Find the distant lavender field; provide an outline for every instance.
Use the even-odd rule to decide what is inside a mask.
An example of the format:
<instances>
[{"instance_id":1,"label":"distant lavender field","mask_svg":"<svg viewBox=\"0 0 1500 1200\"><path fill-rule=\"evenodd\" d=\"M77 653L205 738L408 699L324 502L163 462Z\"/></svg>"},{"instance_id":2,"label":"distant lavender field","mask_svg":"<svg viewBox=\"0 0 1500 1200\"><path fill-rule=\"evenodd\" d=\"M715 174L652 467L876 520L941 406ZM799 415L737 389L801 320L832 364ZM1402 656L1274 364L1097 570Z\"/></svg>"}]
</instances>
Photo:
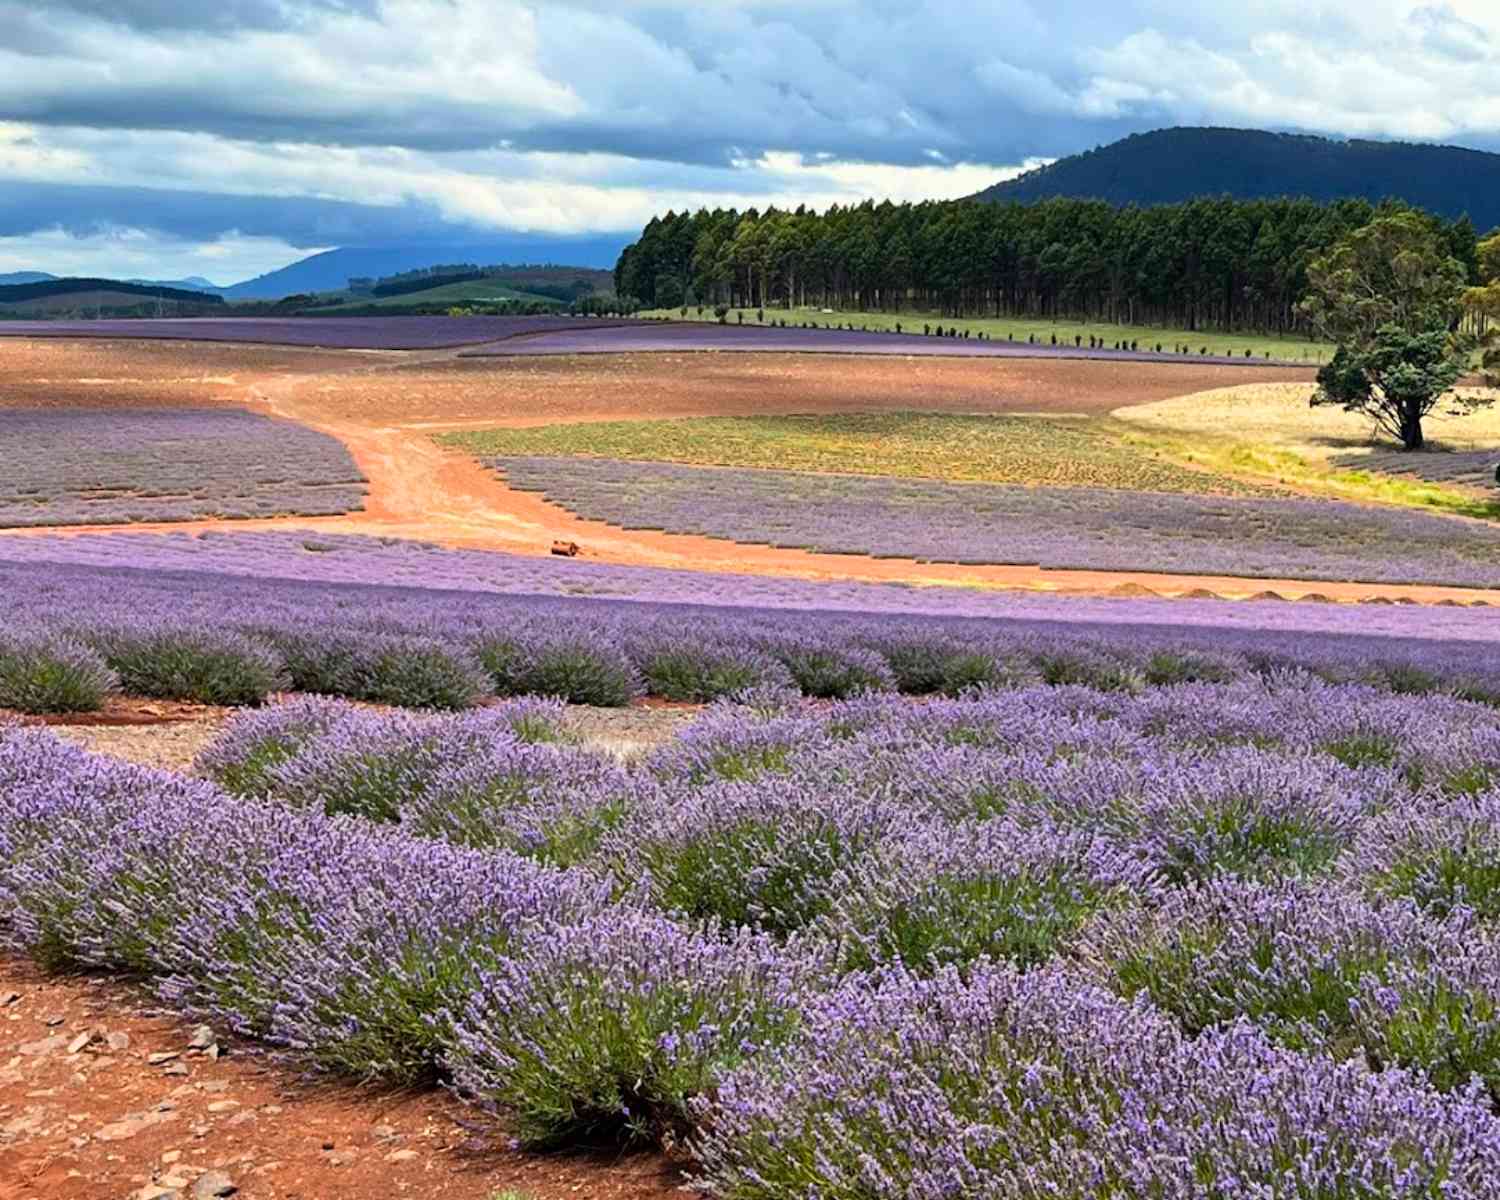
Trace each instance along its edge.
<instances>
[{"instance_id":1,"label":"distant lavender field","mask_svg":"<svg viewBox=\"0 0 1500 1200\"><path fill-rule=\"evenodd\" d=\"M6 450L0 473L0 527L175 521L209 517L251 518L284 515L332 515L362 508L365 482L346 448L336 439L297 424L238 410L0 410L0 443Z\"/></svg>"},{"instance_id":2,"label":"distant lavender field","mask_svg":"<svg viewBox=\"0 0 1500 1200\"><path fill-rule=\"evenodd\" d=\"M209 341L333 348L410 350L438 349L478 344L539 332L580 327L594 329L609 323L600 319L544 316L491 317L395 316L387 317L248 317L71 321L0 321L0 337L85 338Z\"/></svg>"},{"instance_id":3,"label":"distant lavender field","mask_svg":"<svg viewBox=\"0 0 1500 1200\"><path fill-rule=\"evenodd\" d=\"M1384 450L1366 454L1350 454L1333 459L1334 465L1347 469L1406 476L1434 483L1448 483L1479 487L1492 487L1496 481L1496 469L1500 462L1500 449L1486 449L1471 451L1437 451L1414 453L1397 450Z\"/></svg>"},{"instance_id":4,"label":"distant lavender field","mask_svg":"<svg viewBox=\"0 0 1500 1200\"><path fill-rule=\"evenodd\" d=\"M461 357L557 355L667 351L786 352L965 357L1094 359L1145 362L1191 362L1264 367L1266 361L1222 356L1190 356L996 341L875 332L668 322L638 322L612 327L597 326L554 329L532 338L464 352Z\"/></svg>"},{"instance_id":5,"label":"distant lavender field","mask_svg":"<svg viewBox=\"0 0 1500 1200\"><path fill-rule=\"evenodd\" d=\"M576 514L628 528L653 529L815 551L979 564L1034 564L1053 569L1088 569L1486 587L1500 586L1500 529L1405 510L1364 507L1335 501L1230 499L1085 488L1035 488L563 458L504 458L491 460L515 488L539 492Z\"/></svg>"},{"instance_id":6,"label":"distant lavender field","mask_svg":"<svg viewBox=\"0 0 1500 1200\"><path fill-rule=\"evenodd\" d=\"M1265 360L1215 356L1188 356L887 333L554 316L510 317L393 316L389 317L250 317L72 321L0 321L0 337L70 337L233 342L352 349L419 350L477 346L462 357L567 355L667 351L799 352L963 357L1101 359L1266 366Z\"/></svg>"},{"instance_id":7,"label":"distant lavender field","mask_svg":"<svg viewBox=\"0 0 1500 1200\"><path fill-rule=\"evenodd\" d=\"M0 537L0 581L8 586L18 579L55 580L61 588L73 573L107 572L136 589L149 587L181 596L185 587L228 588L247 597L258 581L292 598L298 586L344 588L350 602L399 604L412 615L474 610L484 596L577 600L579 612L663 604L762 612L786 610L934 618L985 618L1096 630L1200 630L1242 635L1270 632L1311 641L1355 635L1392 644L1500 644L1500 611L1490 608L1250 603L1207 600L1084 599L1023 592L851 582L815 582L790 578L623 566L472 550L453 550L419 541L290 531L147 534L104 532L65 537Z\"/></svg>"}]
</instances>

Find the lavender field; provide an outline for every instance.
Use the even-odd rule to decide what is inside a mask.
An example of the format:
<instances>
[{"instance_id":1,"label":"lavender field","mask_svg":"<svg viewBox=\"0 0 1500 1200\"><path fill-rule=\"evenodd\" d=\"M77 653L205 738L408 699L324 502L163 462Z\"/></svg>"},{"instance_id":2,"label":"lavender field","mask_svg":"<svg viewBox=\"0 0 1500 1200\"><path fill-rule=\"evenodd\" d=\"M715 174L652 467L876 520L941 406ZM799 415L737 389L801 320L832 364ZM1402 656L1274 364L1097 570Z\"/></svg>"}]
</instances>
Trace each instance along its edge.
<instances>
[{"instance_id":1,"label":"lavender field","mask_svg":"<svg viewBox=\"0 0 1500 1200\"><path fill-rule=\"evenodd\" d=\"M528 1148L673 1143L710 1196L802 1200L809 1195L947 1200L956 1195L1217 1200L1257 1195L1244 1181L1274 1179L1276 1198L1491 1198L1500 1172L1500 837L1500 733L1492 707L1442 695L1415 696L1283 670L1239 675L1235 656L1175 651L1182 681L1145 689L1028 682L925 703L871 694L810 709L781 688L711 709L679 742L628 764L571 745L557 705L531 699L451 717L374 710L309 699L244 714L202 755L196 780L94 758L37 729L0 728L0 940L52 967L126 972L151 983L166 1006L285 1049L310 1066L386 1084L445 1081Z\"/></svg>"},{"instance_id":2,"label":"lavender field","mask_svg":"<svg viewBox=\"0 0 1500 1200\"><path fill-rule=\"evenodd\" d=\"M535 491L578 515L632 529L654 529L815 551L979 564L1037 564L1043 567L1397 583L1424 583L1483 588L1500 586L1500 528L1476 522L1459 522L1404 509L1367 507L1329 500L1226 498L1086 488L1043 488L703 467L584 458L506 457L489 460L515 489Z\"/></svg>"},{"instance_id":3,"label":"lavender field","mask_svg":"<svg viewBox=\"0 0 1500 1200\"><path fill-rule=\"evenodd\" d=\"M766 580L753 591L740 578L516 558L365 539L315 540L292 534L0 539L0 574L12 619L0 643L0 706L40 711L96 708L111 692L249 705L288 689L420 708L467 708L496 695L554 694L579 703L622 705L641 695L705 702L755 688L828 699L868 692L958 694L970 688L1077 684L1132 693L1191 679L1251 679L1291 670L1405 692L1500 698L1500 619L1488 608L1422 608L1135 600L1078 601L1058 597Z\"/></svg>"},{"instance_id":4,"label":"lavender field","mask_svg":"<svg viewBox=\"0 0 1500 1200\"><path fill-rule=\"evenodd\" d=\"M418 350L452 348L577 327L598 328L611 323L603 319L554 316L502 317L393 316L387 317L235 317L29 321L0 321L0 337L53 338L84 338L204 341L350 349Z\"/></svg>"},{"instance_id":5,"label":"lavender field","mask_svg":"<svg viewBox=\"0 0 1500 1200\"><path fill-rule=\"evenodd\" d=\"M70 409L66 410L0 410L0 442L6 449L6 465L0 473L0 527L179 521L210 517L244 518L289 515L331 515L361 509L366 483L345 447L338 440L295 423L232 409L172 410Z\"/></svg>"}]
</instances>

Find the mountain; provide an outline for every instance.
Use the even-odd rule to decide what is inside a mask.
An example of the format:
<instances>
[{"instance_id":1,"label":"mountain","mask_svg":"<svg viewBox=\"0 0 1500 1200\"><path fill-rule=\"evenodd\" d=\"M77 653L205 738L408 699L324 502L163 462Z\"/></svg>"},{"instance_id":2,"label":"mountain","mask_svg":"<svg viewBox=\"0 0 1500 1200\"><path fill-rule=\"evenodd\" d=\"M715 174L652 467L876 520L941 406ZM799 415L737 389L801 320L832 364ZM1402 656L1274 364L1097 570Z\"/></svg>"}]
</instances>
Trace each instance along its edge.
<instances>
[{"instance_id":1,"label":"mountain","mask_svg":"<svg viewBox=\"0 0 1500 1200\"><path fill-rule=\"evenodd\" d=\"M174 288L181 290L213 292L220 292L224 290L207 279L200 276L190 276L181 279L171 280L141 279L131 279L126 281L136 285Z\"/></svg>"},{"instance_id":2,"label":"mountain","mask_svg":"<svg viewBox=\"0 0 1500 1200\"><path fill-rule=\"evenodd\" d=\"M1243 199L1302 195L1320 201L1358 197L1377 202L1392 197L1452 219L1467 214L1481 231L1500 226L1500 155L1441 145L1351 140L1222 128L1173 128L1137 135L1054 163L983 191L978 200L1031 202L1054 197L1097 198L1119 205L1148 205L1178 202L1199 196L1228 194Z\"/></svg>"},{"instance_id":3,"label":"mountain","mask_svg":"<svg viewBox=\"0 0 1500 1200\"><path fill-rule=\"evenodd\" d=\"M45 272L29 271L21 271L5 274L0 274L0 286L8 286L44 282L58 278Z\"/></svg>"},{"instance_id":4,"label":"mountain","mask_svg":"<svg viewBox=\"0 0 1500 1200\"><path fill-rule=\"evenodd\" d=\"M611 269L629 237L613 236L554 238L529 237L470 244L429 244L389 247L341 248L313 255L283 268L221 290L228 299L275 299L294 294L344 290L350 278L382 278L441 263L542 263Z\"/></svg>"}]
</instances>

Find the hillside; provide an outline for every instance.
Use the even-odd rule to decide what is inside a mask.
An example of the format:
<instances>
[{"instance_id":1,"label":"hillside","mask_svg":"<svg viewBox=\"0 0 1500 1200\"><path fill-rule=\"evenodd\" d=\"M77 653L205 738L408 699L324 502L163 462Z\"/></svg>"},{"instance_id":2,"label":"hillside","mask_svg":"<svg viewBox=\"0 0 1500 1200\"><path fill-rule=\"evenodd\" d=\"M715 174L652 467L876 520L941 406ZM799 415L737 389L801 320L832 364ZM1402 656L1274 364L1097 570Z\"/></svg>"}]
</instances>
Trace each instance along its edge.
<instances>
[{"instance_id":1,"label":"hillside","mask_svg":"<svg viewBox=\"0 0 1500 1200\"><path fill-rule=\"evenodd\" d=\"M1449 146L1355 140L1341 141L1317 137L1220 128L1175 128L1137 135L1085 153L1069 157L978 193L979 200L1031 202L1052 197L1098 198L1120 205L1173 203L1203 195L1229 195L1246 199L1302 195L1321 201L1358 197L1375 202L1394 197L1452 219L1467 214L1480 230L1500 226L1500 155Z\"/></svg>"},{"instance_id":2,"label":"hillside","mask_svg":"<svg viewBox=\"0 0 1500 1200\"><path fill-rule=\"evenodd\" d=\"M0 286L0 312L11 317L31 315L59 315L77 312L91 312L95 315L148 312L170 306L174 315L181 315L185 309L195 311L224 306L222 298L215 294L166 286L92 278L61 278Z\"/></svg>"},{"instance_id":3,"label":"hillside","mask_svg":"<svg viewBox=\"0 0 1500 1200\"><path fill-rule=\"evenodd\" d=\"M448 284L426 289L386 296L360 295L351 296L348 303L333 307L317 306L316 313L333 314L348 309L410 308L416 306L433 306L438 307L494 304L513 302L537 304L549 307L562 307L562 302L554 298L517 289L495 280L481 279Z\"/></svg>"},{"instance_id":4,"label":"hillside","mask_svg":"<svg viewBox=\"0 0 1500 1200\"><path fill-rule=\"evenodd\" d=\"M423 245L369 248L342 248L316 254L280 269L222 290L227 299L275 299L294 294L312 294L344 291L350 278L382 278L440 263L555 263L595 269L612 267L628 239L623 235L570 238L528 238L459 245Z\"/></svg>"}]
</instances>

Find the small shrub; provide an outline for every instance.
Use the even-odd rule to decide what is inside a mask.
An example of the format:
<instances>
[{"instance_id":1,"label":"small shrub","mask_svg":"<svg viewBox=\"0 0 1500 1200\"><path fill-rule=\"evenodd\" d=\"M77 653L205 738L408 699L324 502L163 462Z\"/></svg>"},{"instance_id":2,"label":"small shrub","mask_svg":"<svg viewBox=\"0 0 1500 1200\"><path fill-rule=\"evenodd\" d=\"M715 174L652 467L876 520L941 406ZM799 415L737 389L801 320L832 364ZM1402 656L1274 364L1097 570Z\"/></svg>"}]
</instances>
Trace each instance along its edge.
<instances>
[{"instance_id":1,"label":"small shrub","mask_svg":"<svg viewBox=\"0 0 1500 1200\"><path fill-rule=\"evenodd\" d=\"M93 712L101 708L107 698L119 690L120 679L98 654L78 640L59 634L41 631L0 632L0 707L30 714Z\"/></svg>"},{"instance_id":2,"label":"small shrub","mask_svg":"<svg viewBox=\"0 0 1500 1200\"><path fill-rule=\"evenodd\" d=\"M648 693L672 701L706 703L743 693L752 689L793 687L791 675L780 662L768 655L748 647L687 641L662 636L631 647L630 655L641 673Z\"/></svg>"},{"instance_id":3,"label":"small shrub","mask_svg":"<svg viewBox=\"0 0 1500 1200\"><path fill-rule=\"evenodd\" d=\"M686 1132L691 1101L709 1092L719 1074L783 1040L793 1025L795 988L811 972L762 937L743 933L722 936L716 927L693 933L661 915L616 911L573 926L540 930L515 954L482 973L469 1005L455 1020L455 1047L448 1060L457 1088L514 1119L521 1143L543 1148L600 1139L653 1144L665 1133Z\"/></svg>"},{"instance_id":4,"label":"small shrub","mask_svg":"<svg viewBox=\"0 0 1500 1200\"><path fill-rule=\"evenodd\" d=\"M271 648L248 637L225 630L206 627L144 626L101 631L88 639L110 667L118 673L123 691L133 695L227 706L261 705L269 694L286 688L290 681L281 658Z\"/></svg>"},{"instance_id":5,"label":"small shrub","mask_svg":"<svg viewBox=\"0 0 1500 1200\"><path fill-rule=\"evenodd\" d=\"M505 696L531 695L556 698L568 703L601 707L622 707L644 691L638 672L620 649L603 637L582 630L575 633L547 634L524 630L514 635L491 633L480 636L474 644L474 655L489 675L498 694Z\"/></svg>"}]
</instances>

